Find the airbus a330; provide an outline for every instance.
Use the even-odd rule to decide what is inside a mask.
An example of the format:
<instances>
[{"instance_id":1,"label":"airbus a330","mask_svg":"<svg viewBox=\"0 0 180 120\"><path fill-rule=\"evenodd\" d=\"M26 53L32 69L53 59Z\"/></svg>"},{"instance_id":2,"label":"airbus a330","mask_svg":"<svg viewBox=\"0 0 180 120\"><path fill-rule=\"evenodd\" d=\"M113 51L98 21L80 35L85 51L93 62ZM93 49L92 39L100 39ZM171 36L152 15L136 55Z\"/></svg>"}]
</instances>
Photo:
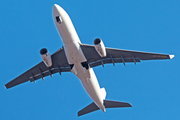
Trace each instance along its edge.
<instances>
[{"instance_id":1,"label":"airbus a330","mask_svg":"<svg viewBox=\"0 0 180 120\"><path fill-rule=\"evenodd\" d=\"M40 54L42 58L42 62L41 62L13 80L6 84L6 88L10 88L17 85L28 81L33 82L37 80L45 77L57 73L61 74L63 72L71 72L75 74L79 79L82 85L90 97L93 101L92 103L83 109L78 112L78 116L79 116L101 109L104 113L106 110L106 108L127 107L131 107L131 104L125 102L121 102L109 100L106 100L106 92L105 88L100 88L100 86L93 70L93 66L94 67L102 65L111 63L115 66L115 63L123 63L124 65L129 62L134 62L135 64L143 60L151 60L168 59L172 59L175 55L162 54L143 52L126 50L109 48L105 47L103 42L100 38L96 38L93 45L82 44L79 38L71 20L69 16L63 8L56 4L54 4L53 9L53 19L54 23L63 43L63 47L55 52L51 56L46 48L40 49Z\"/></svg>"}]
</instances>

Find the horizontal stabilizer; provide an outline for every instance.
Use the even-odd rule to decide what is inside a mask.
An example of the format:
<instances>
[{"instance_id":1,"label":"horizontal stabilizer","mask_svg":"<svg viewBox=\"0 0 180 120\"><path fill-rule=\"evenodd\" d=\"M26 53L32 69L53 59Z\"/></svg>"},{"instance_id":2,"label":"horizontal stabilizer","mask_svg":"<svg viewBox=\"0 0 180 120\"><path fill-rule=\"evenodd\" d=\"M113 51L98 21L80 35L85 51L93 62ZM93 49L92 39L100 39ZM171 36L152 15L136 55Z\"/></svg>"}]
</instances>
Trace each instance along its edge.
<instances>
[{"instance_id":1,"label":"horizontal stabilizer","mask_svg":"<svg viewBox=\"0 0 180 120\"><path fill-rule=\"evenodd\" d=\"M132 107L131 104L124 102L114 101L108 100L104 100L104 104L105 108L111 108L126 107ZM83 109L78 112L78 116L79 116L92 112L100 109L94 102L92 103Z\"/></svg>"},{"instance_id":2,"label":"horizontal stabilizer","mask_svg":"<svg viewBox=\"0 0 180 120\"><path fill-rule=\"evenodd\" d=\"M105 108L112 108L125 107L132 107L129 103L123 102L114 101L108 100L104 100L104 104Z\"/></svg>"},{"instance_id":3,"label":"horizontal stabilizer","mask_svg":"<svg viewBox=\"0 0 180 120\"><path fill-rule=\"evenodd\" d=\"M78 112L78 116L79 116L92 112L100 109L94 102L92 103L83 109Z\"/></svg>"}]
</instances>

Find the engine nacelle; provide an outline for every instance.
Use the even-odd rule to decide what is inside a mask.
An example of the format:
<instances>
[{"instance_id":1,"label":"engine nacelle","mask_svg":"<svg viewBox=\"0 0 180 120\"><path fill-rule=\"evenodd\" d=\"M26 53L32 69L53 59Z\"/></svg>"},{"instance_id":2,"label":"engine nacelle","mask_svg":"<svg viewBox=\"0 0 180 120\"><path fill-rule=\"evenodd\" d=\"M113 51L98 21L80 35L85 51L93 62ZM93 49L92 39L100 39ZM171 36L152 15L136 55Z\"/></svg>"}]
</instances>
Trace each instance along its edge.
<instances>
[{"instance_id":1,"label":"engine nacelle","mask_svg":"<svg viewBox=\"0 0 180 120\"><path fill-rule=\"evenodd\" d=\"M51 67L52 65L52 61L51 56L46 48L44 48L40 50L41 57L43 61L47 67Z\"/></svg>"},{"instance_id":2,"label":"engine nacelle","mask_svg":"<svg viewBox=\"0 0 180 120\"><path fill-rule=\"evenodd\" d=\"M101 57L106 57L106 50L103 42L100 38L96 38L94 41L94 45L96 50Z\"/></svg>"}]
</instances>

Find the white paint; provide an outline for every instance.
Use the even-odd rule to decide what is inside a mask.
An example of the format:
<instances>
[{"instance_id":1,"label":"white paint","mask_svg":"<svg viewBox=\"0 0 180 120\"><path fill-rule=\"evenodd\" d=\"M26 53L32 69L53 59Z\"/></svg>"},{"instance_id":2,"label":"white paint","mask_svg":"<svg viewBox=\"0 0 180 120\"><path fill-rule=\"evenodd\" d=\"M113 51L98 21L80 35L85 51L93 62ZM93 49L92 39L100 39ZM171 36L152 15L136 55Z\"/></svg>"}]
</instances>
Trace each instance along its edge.
<instances>
[{"instance_id":1,"label":"white paint","mask_svg":"<svg viewBox=\"0 0 180 120\"><path fill-rule=\"evenodd\" d=\"M106 57L106 51L105 46L102 40L98 38L100 41L100 43L98 44L94 44L96 50L101 57ZM95 38L95 40L96 40L96 39Z\"/></svg>"},{"instance_id":2,"label":"white paint","mask_svg":"<svg viewBox=\"0 0 180 120\"><path fill-rule=\"evenodd\" d=\"M58 32L61 38L64 45L64 48L67 59L69 64L74 64L72 71L80 80L84 88L88 94L97 106L104 112L105 112L105 108L103 104L103 100L105 99L106 93L105 89L100 89L100 87L95 74L92 68L86 69L81 65L81 62L83 62L87 61L80 47L80 45L81 43L79 38L74 27L70 18L63 8L56 4L54 4L53 9L53 19ZM60 23L56 21L56 17L59 16L60 16L62 22Z\"/></svg>"},{"instance_id":3,"label":"white paint","mask_svg":"<svg viewBox=\"0 0 180 120\"><path fill-rule=\"evenodd\" d=\"M47 50L47 53L43 54L41 54L41 57L43 61L47 67L51 67L52 65L52 61L51 56Z\"/></svg>"},{"instance_id":4,"label":"white paint","mask_svg":"<svg viewBox=\"0 0 180 120\"><path fill-rule=\"evenodd\" d=\"M174 55L169 55L170 59L174 58Z\"/></svg>"}]
</instances>

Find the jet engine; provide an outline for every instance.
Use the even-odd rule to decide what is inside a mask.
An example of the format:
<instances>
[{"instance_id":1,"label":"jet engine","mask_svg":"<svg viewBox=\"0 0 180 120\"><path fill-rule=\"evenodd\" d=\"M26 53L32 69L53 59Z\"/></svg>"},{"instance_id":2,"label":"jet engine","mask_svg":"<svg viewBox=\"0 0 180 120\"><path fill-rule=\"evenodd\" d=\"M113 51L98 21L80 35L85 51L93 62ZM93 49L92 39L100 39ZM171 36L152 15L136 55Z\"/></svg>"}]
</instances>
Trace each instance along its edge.
<instances>
[{"instance_id":1,"label":"jet engine","mask_svg":"<svg viewBox=\"0 0 180 120\"><path fill-rule=\"evenodd\" d=\"M42 48L40 51L41 57L43 61L47 67L51 67L52 65L52 61L51 56L46 48Z\"/></svg>"},{"instance_id":2,"label":"jet engine","mask_svg":"<svg viewBox=\"0 0 180 120\"><path fill-rule=\"evenodd\" d=\"M106 55L106 50L103 42L100 38L96 38L94 41L94 45L96 50L101 57L105 57Z\"/></svg>"}]
</instances>

